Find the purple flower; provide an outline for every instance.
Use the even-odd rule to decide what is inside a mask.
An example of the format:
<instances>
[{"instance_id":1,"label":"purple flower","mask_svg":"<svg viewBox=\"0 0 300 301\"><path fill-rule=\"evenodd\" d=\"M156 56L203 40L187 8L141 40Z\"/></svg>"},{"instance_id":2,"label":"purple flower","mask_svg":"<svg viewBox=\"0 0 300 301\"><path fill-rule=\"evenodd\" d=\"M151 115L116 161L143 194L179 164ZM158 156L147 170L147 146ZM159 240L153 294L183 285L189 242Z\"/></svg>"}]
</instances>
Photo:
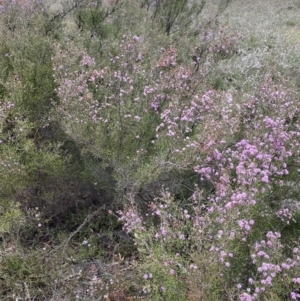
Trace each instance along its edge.
<instances>
[{"instance_id":1,"label":"purple flower","mask_svg":"<svg viewBox=\"0 0 300 301\"><path fill-rule=\"evenodd\" d=\"M137 42L141 39L136 35L134 35L133 38L134 41Z\"/></svg>"},{"instance_id":2,"label":"purple flower","mask_svg":"<svg viewBox=\"0 0 300 301\"><path fill-rule=\"evenodd\" d=\"M167 230L163 227L161 227L161 233L163 236L167 234Z\"/></svg>"}]
</instances>

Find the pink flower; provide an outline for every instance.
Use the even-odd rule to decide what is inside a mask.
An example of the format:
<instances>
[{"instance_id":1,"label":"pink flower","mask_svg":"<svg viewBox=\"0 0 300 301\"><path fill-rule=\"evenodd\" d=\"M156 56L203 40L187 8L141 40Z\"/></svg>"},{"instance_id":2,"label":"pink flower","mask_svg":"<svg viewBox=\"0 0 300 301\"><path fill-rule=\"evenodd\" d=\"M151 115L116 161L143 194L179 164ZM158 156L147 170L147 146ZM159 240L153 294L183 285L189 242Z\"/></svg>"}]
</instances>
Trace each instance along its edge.
<instances>
[{"instance_id":1,"label":"pink flower","mask_svg":"<svg viewBox=\"0 0 300 301\"><path fill-rule=\"evenodd\" d=\"M138 42L140 38L136 35L134 35L133 38L134 41L137 42Z\"/></svg>"},{"instance_id":2,"label":"pink flower","mask_svg":"<svg viewBox=\"0 0 300 301\"><path fill-rule=\"evenodd\" d=\"M251 278L249 278L248 281L250 284L254 284L254 280Z\"/></svg>"},{"instance_id":3,"label":"pink flower","mask_svg":"<svg viewBox=\"0 0 300 301\"><path fill-rule=\"evenodd\" d=\"M167 233L167 230L163 227L161 227L161 233L164 237Z\"/></svg>"},{"instance_id":4,"label":"pink flower","mask_svg":"<svg viewBox=\"0 0 300 301\"><path fill-rule=\"evenodd\" d=\"M239 296L240 300L241 301L252 301L253 300L252 296L246 293L244 293Z\"/></svg>"},{"instance_id":5,"label":"pink flower","mask_svg":"<svg viewBox=\"0 0 300 301\"><path fill-rule=\"evenodd\" d=\"M291 292L291 298L294 300L298 300L298 299L300 296L300 294L294 293L296 292Z\"/></svg>"},{"instance_id":6,"label":"pink flower","mask_svg":"<svg viewBox=\"0 0 300 301\"><path fill-rule=\"evenodd\" d=\"M229 210L232 209L235 203L235 201L231 202L228 202L225 206L225 208Z\"/></svg>"}]
</instances>

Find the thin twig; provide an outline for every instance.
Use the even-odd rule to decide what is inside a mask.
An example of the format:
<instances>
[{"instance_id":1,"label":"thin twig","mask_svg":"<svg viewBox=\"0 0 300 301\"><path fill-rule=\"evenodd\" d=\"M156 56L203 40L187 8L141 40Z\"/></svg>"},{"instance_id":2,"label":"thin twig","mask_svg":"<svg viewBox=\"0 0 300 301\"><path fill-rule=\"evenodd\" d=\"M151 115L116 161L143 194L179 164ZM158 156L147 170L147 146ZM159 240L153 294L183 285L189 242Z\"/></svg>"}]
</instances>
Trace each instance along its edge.
<instances>
[{"instance_id":1,"label":"thin twig","mask_svg":"<svg viewBox=\"0 0 300 301\"><path fill-rule=\"evenodd\" d=\"M65 253L67 246L75 235L85 226L88 222L102 210L105 209L106 206L104 204L103 206L99 208L94 212L88 215L85 219L78 227L75 231L72 232L68 238L64 240L62 244L53 249L48 253L46 255L48 256L55 251L57 251L62 248L63 248L62 253L63 254Z\"/></svg>"},{"instance_id":2,"label":"thin twig","mask_svg":"<svg viewBox=\"0 0 300 301\"><path fill-rule=\"evenodd\" d=\"M91 214L89 214L79 227L73 232L70 235L63 243L62 245L63 247L63 255L65 252L65 250L67 246L75 235L85 226L88 222L102 210L105 208L105 205L101 206L103 207L98 208L98 210L97 210Z\"/></svg>"}]
</instances>

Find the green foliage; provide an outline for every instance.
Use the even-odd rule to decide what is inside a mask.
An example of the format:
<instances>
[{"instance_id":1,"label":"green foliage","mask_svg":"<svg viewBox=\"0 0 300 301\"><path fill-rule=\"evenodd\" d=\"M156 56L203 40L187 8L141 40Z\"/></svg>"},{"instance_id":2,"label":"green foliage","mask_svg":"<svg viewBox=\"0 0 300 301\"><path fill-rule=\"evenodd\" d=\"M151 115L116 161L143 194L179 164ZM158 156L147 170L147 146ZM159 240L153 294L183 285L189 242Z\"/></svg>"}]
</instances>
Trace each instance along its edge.
<instances>
[{"instance_id":1,"label":"green foliage","mask_svg":"<svg viewBox=\"0 0 300 301\"><path fill-rule=\"evenodd\" d=\"M95 33L96 35L102 38L104 33L101 27L101 23L103 23L104 17L104 13L100 8L96 6L95 8L86 9L84 10L80 10L78 13L78 26L80 30L85 31L89 31L92 37Z\"/></svg>"},{"instance_id":2,"label":"green foliage","mask_svg":"<svg viewBox=\"0 0 300 301\"><path fill-rule=\"evenodd\" d=\"M9 57L12 68L11 74L13 74L10 85L14 87L11 97L11 100L24 111L27 113L25 117L34 122L41 121L49 111L51 107L51 103L55 101L55 87L54 80L52 76L52 63L51 59L52 53L50 44L47 40L29 33L23 32L19 34L27 36L25 44L20 42L21 36L10 40L10 46Z\"/></svg>"},{"instance_id":3,"label":"green foliage","mask_svg":"<svg viewBox=\"0 0 300 301\"><path fill-rule=\"evenodd\" d=\"M180 14L186 9L188 2L189 1L183 0L185 1L179 0L177 1L158 1L155 6L155 11L154 9L153 17L158 19L161 23L162 27L165 31L168 36L171 32L171 31L174 26L175 22L179 15Z\"/></svg>"},{"instance_id":4,"label":"green foliage","mask_svg":"<svg viewBox=\"0 0 300 301\"><path fill-rule=\"evenodd\" d=\"M2 236L5 234L18 232L17 231L24 226L25 222L24 215L20 208L19 204L13 204L9 201L4 199L1 199L1 212L0 231L0 235Z\"/></svg>"},{"instance_id":5,"label":"green foliage","mask_svg":"<svg viewBox=\"0 0 300 301\"><path fill-rule=\"evenodd\" d=\"M215 79L213 83L213 85L212 85L215 90L223 90L225 89L225 85L223 79L219 77Z\"/></svg>"}]
</instances>

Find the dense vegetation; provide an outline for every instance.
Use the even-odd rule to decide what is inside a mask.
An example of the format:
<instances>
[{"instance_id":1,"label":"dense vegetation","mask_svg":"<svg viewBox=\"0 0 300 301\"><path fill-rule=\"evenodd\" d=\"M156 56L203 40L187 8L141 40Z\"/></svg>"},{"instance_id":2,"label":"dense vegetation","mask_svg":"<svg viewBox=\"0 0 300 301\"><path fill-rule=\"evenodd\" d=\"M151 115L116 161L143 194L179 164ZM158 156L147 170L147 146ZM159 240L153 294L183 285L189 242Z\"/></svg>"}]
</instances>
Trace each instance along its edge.
<instances>
[{"instance_id":1,"label":"dense vegetation","mask_svg":"<svg viewBox=\"0 0 300 301\"><path fill-rule=\"evenodd\" d=\"M300 185L300 123L299 118L300 0L273 1L215 0L106 0L1 0L0 6L0 300L95 300L118 301L132 300L199 301L267 301L300 300L300 212L299 207Z\"/></svg>"}]
</instances>

